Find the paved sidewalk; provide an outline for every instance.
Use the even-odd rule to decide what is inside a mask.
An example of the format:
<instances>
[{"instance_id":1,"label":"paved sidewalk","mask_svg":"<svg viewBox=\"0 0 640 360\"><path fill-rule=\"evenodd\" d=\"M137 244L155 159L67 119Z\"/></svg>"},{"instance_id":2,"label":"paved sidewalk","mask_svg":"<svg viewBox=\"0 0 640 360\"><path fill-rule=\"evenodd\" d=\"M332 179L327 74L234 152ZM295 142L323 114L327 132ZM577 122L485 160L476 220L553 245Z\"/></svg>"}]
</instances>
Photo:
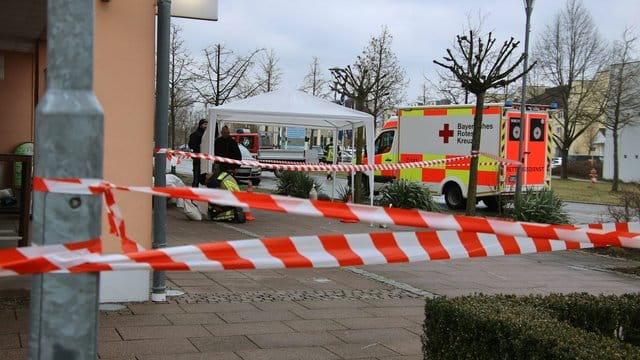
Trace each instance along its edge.
<instances>
[{"instance_id":1,"label":"paved sidewalk","mask_svg":"<svg viewBox=\"0 0 640 360\"><path fill-rule=\"evenodd\" d=\"M169 272L167 286L187 292L183 296L171 297L167 303L128 303L122 311L100 313L99 355L101 359L306 359L422 359L420 338L423 318L423 297L432 294L455 296L477 292L490 293L543 294L554 292L624 293L640 291L638 278L610 272L608 268L630 262L577 251L532 255L361 267L355 268L201 272ZM385 229L360 223L348 224L331 219L305 217L259 211L252 212L257 220L244 224L224 224L209 222L191 222L174 208L168 210L168 242L169 246L258 237L406 230L416 229L392 227ZM28 308L0 310L0 359L25 359L28 334Z\"/></svg>"}]
</instances>

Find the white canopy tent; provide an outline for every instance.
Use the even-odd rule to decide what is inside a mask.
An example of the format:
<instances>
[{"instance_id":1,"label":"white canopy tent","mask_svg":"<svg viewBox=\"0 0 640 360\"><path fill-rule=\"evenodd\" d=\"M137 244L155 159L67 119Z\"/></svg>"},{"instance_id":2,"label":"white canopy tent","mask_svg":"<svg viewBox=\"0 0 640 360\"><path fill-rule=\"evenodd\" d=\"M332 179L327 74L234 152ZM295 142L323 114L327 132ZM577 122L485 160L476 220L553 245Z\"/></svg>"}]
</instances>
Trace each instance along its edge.
<instances>
[{"instance_id":1,"label":"white canopy tent","mask_svg":"<svg viewBox=\"0 0 640 360\"><path fill-rule=\"evenodd\" d=\"M354 130L360 127L365 127L366 150L371 158L374 153L374 119L372 115L351 109L297 90L278 90L222 105L209 110L209 125L208 130L203 139L203 151L213 152L214 131L216 123L245 123L332 130L336 133L341 130ZM373 172L369 174L370 189L373 189ZM334 150L334 163L337 152Z\"/></svg>"}]
</instances>

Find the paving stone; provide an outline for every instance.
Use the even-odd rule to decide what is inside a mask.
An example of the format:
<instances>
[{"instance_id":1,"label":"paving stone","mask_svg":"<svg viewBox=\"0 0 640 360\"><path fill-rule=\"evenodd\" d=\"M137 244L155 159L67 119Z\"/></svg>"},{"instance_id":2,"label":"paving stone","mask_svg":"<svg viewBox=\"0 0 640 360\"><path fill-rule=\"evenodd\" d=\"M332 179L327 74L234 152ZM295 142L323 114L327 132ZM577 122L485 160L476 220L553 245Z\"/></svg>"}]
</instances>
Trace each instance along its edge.
<instances>
[{"instance_id":1,"label":"paving stone","mask_svg":"<svg viewBox=\"0 0 640 360\"><path fill-rule=\"evenodd\" d=\"M210 333L201 325L172 325L170 326L152 326L126 327L118 328L118 330L124 340L154 339L158 339L182 337L201 337L210 336Z\"/></svg>"},{"instance_id":2,"label":"paving stone","mask_svg":"<svg viewBox=\"0 0 640 360\"><path fill-rule=\"evenodd\" d=\"M233 312L256 311L256 308L252 304L248 303L209 303L205 304L180 304L180 307L187 313L212 313Z\"/></svg>"},{"instance_id":3,"label":"paving stone","mask_svg":"<svg viewBox=\"0 0 640 360\"><path fill-rule=\"evenodd\" d=\"M290 311L304 319L334 319L338 318L361 317L372 317L372 314L367 313L360 309L343 308L339 309L316 309L302 310L294 309Z\"/></svg>"},{"instance_id":4,"label":"paving stone","mask_svg":"<svg viewBox=\"0 0 640 360\"><path fill-rule=\"evenodd\" d=\"M28 322L30 315L30 311L28 308L25 308L21 309L16 309L15 312L16 320L21 321L26 321Z\"/></svg>"},{"instance_id":5,"label":"paving stone","mask_svg":"<svg viewBox=\"0 0 640 360\"><path fill-rule=\"evenodd\" d=\"M424 359L423 355L409 355L407 356L403 356L379 357L378 360L422 360Z\"/></svg>"},{"instance_id":6,"label":"paving stone","mask_svg":"<svg viewBox=\"0 0 640 360\"><path fill-rule=\"evenodd\" d=\"M26 348L21 348L19 349L0 349L0 359L5 360L22 360L27 359L28 355L28 349Z\"/></svg>"},{"instance_id":7,"label":"paving stone","mask_svg":"<svg viewBox=\"0 0 640 360\"><path fill-rule=\"evenodd\" d=\"M0 335L4 334L8 334L17 333L24 331L28 332L29 324L28 320L11 320L3 321L0 327Z\"/></svg>"},{"instance_id":8,"label":"paving stone","mask_svg":"<svg viewBox=\"0 0 640 360\"><path fill-rule=\"evenodd\" d=\"M237 353L241 356L243 360L297 360L301 359L308 360L325 360L340 359L339 357L325 349L320 347L297 347L293 348L289 347L290 348L273 348L269 349L247 350L238 351Z\"/></svg>"},{"instance_id":9,"label":"paving stone","mask_svg":"<svg viewBox=\"0 0 640 360\"><path fill-rule=\"evenodd\" d=\"M389 348L403 355L422 355L422 347L421 338L416 335L408 337L400 339L400 338L387 339L381 342Z\"/></svg>"},{"instance_id":10,"label":"paving stone","mask_svg":"<svg viewBox=\"0 0 640 360\"><path fill-rule=\"evenodd\" d=\"M184 311L181 307L176 304L162 304L146 303L141 304L131 304L127 306L133 313L137 315L144 314L158 314L179 313L183 313Z\"/></svg>"},{"instance_id":11,"label":"paving stone","mask_svg":"<svg viewBox=\"0 0 640 360\"><path fill-rule=\"evenodd\" d=\"M343 344L343 342L337 337L327 332L300 332L296 333L276 334L252 335L246 335L249 338L261 348L283 348L313 346L317 346L335 344Z\"/></svg>"},{"instance_id":12,"label":"paving stone","mask_svg":"<svg viewBox=\"0 0 640 360\"><path fill-rule=\"evenodd\" d=\"M393 316L391 317L400 316L416 316L420 315L424 316L424 307L371 307L367 308L361 308L360 310L378 317L386 317Z\"/></svg>"},{"instance_id":13,"label":"paving stone","mask_svg":"<svg viewBox=\"0 0 640 360\"><path fill-rule=\"evenodd\" d=\"M113 327L136 326L147 326L168 325L172 325L163 315L159 314L147 314L145 315L115 315L101 316L99 322L99 327Z\"/></svg>"},{"instance_id":14,"label":"paving stone","mask_svg":"<svg viewBox=\"0 0 640 360\"><path fill-rule=\"evenodd\" d=\"M403 298L401 299L368 299L363 301L375 307L420 307L424 308L425 304L425 298Z\"/></svg>"},{"instance_id":15,"label":"paving stone","mask_svg":"<svg viewBox=\"0 0 640 360\"><path fill-rule=\"evenodd\" d=\"M16 334L10 334L0 335L0 349L5 349L20 348L21 346L19 334L15 333Z\"/></svg>"},{"instance_id":16,"label":"paving stone","mask_svg":"<svg viewBox=\"0 0 640 360\"><path fill-rule=\"evenodd\" d=\"M218 314L222 319L228 323L247 322L274 321L294 320L298 320L301 318L292 312L288 311L250 311L248 312L238 312L220 313Z\"/></svg>"},{"instance_id":17,"label":"paving stone","mask_svg":"<svg viewBox=\"0 0 640 360\"><path fill-rule=\"evenodd\" d=\"M284 323L295 330L303 332L308 331L320 331L333 330L346 329L346 327L330 319L321 319L317 320L297 320L285 321Z\"/></svg>"},{"instance_id":18,"label":"paving stone","mask_svg":"<svg viewBox=\"0 0 640 360\"><path fill-rule=\"evenodd\" d=\"M303 310L305 308L294 301L265 301L263 302L252 302L251 304L260 310L266 311L283 310L287 310L298 309Z\"/></svg>"},{"instance_id":19,"label":"paving stone","mask_svg":"<svg viewBox=\"0 0 640 360\"><path fill-rule=\"evenodd\" d=\"M271 322L234 323L232 324L208 325L204 326L209 332L215 336L247 335L254 334L267 334L290 333L296 331L282 322L276 321Z\"/></svg>"},{"instance_id":20,"label":"paving stone","mask_svg":"<svg viewBox=\"0 0 640 360\"><path fill-rule=\"evenodd\" d=\"M191 325L202 324L200 325L209 324L221 324L225 322L214 313L185 313L183 314L169 314L163 315L174 325Z\"/></svg>"},{"instance_id":21,"label":"paving stone","mask_svg":"<svg viewBox=\"0 0 640 360\"><path fill-rule=\"evenodd\" d=\"M11 320L11 321L16 320L16 315L14 310L0 310L0 321L4 321Z\"/></svg>"},{"instance_id":22,"label":"paving stone","mask_svg":"<svg viewBox=\"0 0 640 360\"><path fill-rule=\"evenodd\" d=\"M400 317L372 317L368 318L353 318L335 319L335 321L341 324L350 329L363 329L386 328L399 328L412 327L416 326L416 324L404 318Z\"/></svg>"},{"instance_id":23,"label":"paving stone","mask_svg":"<svg viewBox=\"0 0 640 360\"><path fill-rule=\"evenodd\" d=\"M131 340L131 341L98 342L98 353L101 358L107 358L144 355L156 354L161 355L194 353L199 351L187 338L176 337L172 339Z\"/></svg>"},{"instance_id":24,"label":"paving stone","mask_svg":"<svg viewBox=\"0 0 640 360\"><path fill-rule=\"evenodd\" d=\"M122 339L121 337L118 333L115 328L98 327L98 337L99 341L121 341Z\"/></svg>"},{"instance_id":25,"label":"paving stone","mask_svg":"<svg viewBox=\"0 0 640 360\"><path fill-rule=\"evenodd\" d=\"M388 329L371 329L349 330L332 330L328 332L339 338L346 343L361 344L370 344L378 342L386 345L388 341L410 339L420 342L420 337L402 328L392 328Z\"/></svg>"},{"instance_id":26,"label":"paving stone","mask_svg":"<svg viewBox=\"0 0 640 360\"><path fill-rule=\"evenodd\" d=\"M194 279L173 279L173 282L176 286L181 288L186 287L192 287L209 286L213 286L216 284L213 280L206 278L200 279L196 278Z\"/></svg>"},{"instance_id":27,"label":"paving stone","mask_svg":"<svg viewBox=\"0 0 640 360\"><path fill-rule=\"evenodd\" d=\"M189 338L192 344L201 352L236 352L240 350L248 350L257 348L256 344L244 336L211 336L209 337L205 337Z\"/></svg>"},{"instance_id":28,"label":"paving stone","mask_svg":"<svg viewBox=\"0 0 640 360\"><path fill-rule=\"evenodd\" d=\"M176 354L168 355L146 355L137 357L138 360L242 360L241 358L232 352L207 352L205 353Z\"/></svg>"},{"instance_id":29,"label":"paving stone","mask_svg":"<svg viewBox=\"0 0 640 360\"><path fill-rule=\"evenodd\" d=\"M347 299L331 299L327 300L320 300L300 301L296 302L308 309L323 309L346 308L356 308L365 307L369 306L365 302L357 300Z\"/></svg>"},{"instance_id":30,"label":"paving stone","mask_svg":"<svg viewBox=\"0 0 640 360\"><path fill-rule=\"evenodd\" d=\"M169 280L174 281L184 279L208 279L208 277L204 274L200 272L191 272L181 271L178 271L174 272L166 273L166 278Z\"/></svg>"},{"instance_id":31,"label":"paving stone","mask_svg":"<svg viewBox=\"0 0 640 360\"><path fill-rule=\"evenodd\" d=\"M381 344L376 342L369 344L351 344L329 345L325 345L324 347L336 354L345 359L368 358L366 357L375 358L381 356L397 356L398 354Z\"/></svg>"}]
</instances>

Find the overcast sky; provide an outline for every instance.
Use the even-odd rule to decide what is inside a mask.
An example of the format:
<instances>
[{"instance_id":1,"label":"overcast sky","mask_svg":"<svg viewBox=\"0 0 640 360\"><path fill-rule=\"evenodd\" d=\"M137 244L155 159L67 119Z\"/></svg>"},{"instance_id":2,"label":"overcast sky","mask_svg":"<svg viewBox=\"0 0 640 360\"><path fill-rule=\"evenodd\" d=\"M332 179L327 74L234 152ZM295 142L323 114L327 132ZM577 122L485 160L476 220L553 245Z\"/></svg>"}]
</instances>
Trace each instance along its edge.
<instances>
[{"instance_id":1,"label":"overcast sky","mask_svg":"<svg viewBox=\"0 0 640 360\"><path fill-rule=\"evenodd\" d=\"M448 47L452 46L455 36L467 28L469 16L476 24L480 14L484 17L483 26L484 31L493 31L500 43L512 36L521 42L520 51L524 51L525 14L522 0L289 0L219 0L219 20L215 22L174 18L172 22L183 27L182 35L190 52L197 56L204 47L219 43L243 55L256 48L274 49L283 73L281 88L299 88L313 58L318 56L326 80L330 79L328 68L352 64L368 43L371 36L380 34L382 26L386 25L393 36L393 48L410 81L406 93L408 100L414 100L420 93L424 73L431 76L437 71L433 59L440 60ZM620 38L625 27L635 25L640 32L640 25L637 20L640 13L640 0L583 0L603 38L610 41ZM532 16L531 49L541 33L565 3L557 0L536 0Z\"/></svg>"}]
</instances>

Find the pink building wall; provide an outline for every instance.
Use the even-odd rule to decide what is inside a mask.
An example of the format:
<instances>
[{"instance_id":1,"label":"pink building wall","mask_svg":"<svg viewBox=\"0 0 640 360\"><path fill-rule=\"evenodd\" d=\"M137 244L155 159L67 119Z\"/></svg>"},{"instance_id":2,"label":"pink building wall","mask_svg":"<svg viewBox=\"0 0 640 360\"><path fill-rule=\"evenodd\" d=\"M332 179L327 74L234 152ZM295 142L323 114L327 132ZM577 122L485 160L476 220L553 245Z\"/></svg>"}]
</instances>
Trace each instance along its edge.
<instances>
[{"instance_id":1,"label":"pink building wall","mask_svg":"<svg viewBox=\"0 0 640 360\"><path fill-rule=\"evenodd\" d=\"M104 110L104 178L117 184L150 186L152 182L152 158L154 126L155 94L155 0L117 1L104 2L96 0L95 11L94 76L95 93ZM12 152L20 143L33 141L36 100L42 96L45 88L46 50L46 39L41 40L32 53L0 52L5 62L5 79L0 81L0 153ZM151 248L151 196L124 192L115 192L116 200L126 220L128 235L146 248ZM118 240L108 235L107 220L103 217L103 234L107 241L106 251L117 251ZM0 188L10 186L11 170L0 162Z\"/></svg>"}]
</instances>

